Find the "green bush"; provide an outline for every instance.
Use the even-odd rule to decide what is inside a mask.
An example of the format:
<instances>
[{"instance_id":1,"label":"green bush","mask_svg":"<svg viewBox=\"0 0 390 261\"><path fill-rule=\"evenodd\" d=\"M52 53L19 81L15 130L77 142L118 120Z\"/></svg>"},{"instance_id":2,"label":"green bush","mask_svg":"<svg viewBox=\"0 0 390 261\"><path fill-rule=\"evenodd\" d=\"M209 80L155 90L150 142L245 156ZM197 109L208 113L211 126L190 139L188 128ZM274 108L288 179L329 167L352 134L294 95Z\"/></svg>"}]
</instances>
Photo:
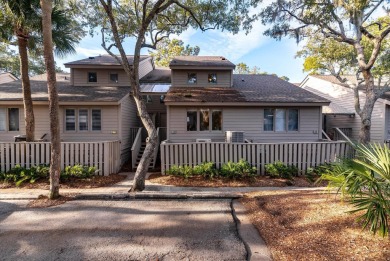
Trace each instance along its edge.
<instances>
[{"instance_id":1,"label":"green bush","mask_svg":"<svg viewBox=\"0 0 390 261\"><path fill-rule=\"evenodd\" d=\"M319 165L313 168L308 168L305 173L305 177L308 178L306 179L313 183L317 181L322 175L328 172L332 169L332 165L328 163L324 163L326 164Z\"/></svg>"},{"instance_id":2,"label":"green bush","mask_svg":"<svg viewBox=\"0 0 390 261\"><path fill-rule=\"evenodd\" d=\"M212 179L213 177L218 175L218 172L216 168L215 169L215 164L212 162L204 162L203 164L197 165L193 167L193 174L196 175L200 175L206 177L204 178L208 178Z\"/></svg>"},{"instance_id":3,"label":"green bush","mask_svg":"<svg viewBox=\"0 0 390 261\"><path fill-rule=\"evenodd\" d=\"M255 167L251 167L251 165L246 161L242 159L237 163L235 163L230 161L227 163L222 165L221 169L220 170L220 175L226 177L236 179L234 178L243 177L251 177L255 174L256 174L257 169Z\"/></svg>"},{"instance_id":4,"label":"green bush","mask_svg":"<svg viewBox=\"0 0 390 261\"><path fill-rule=\"evenodd\" d=\"M335 165L324 174L322 174L321 179L328 181L328 189L336 188L342 193L345 198L345 195L356 208L351 212L357 212L364 211L358 220L363 221L363 227L368 228L374 233L379 232L382 236L386 236L389 231L390 205L390 149L385 145L372 144L368 145L359 144L361 145L353 145L356 151L355 158L351 160L344 160Z\"/></svg>"},{"instance_id":5,"label":"green bush","mask_svg":"<svg viewBox=\"0 0 390 261\"><path fill-rule=\"evenodd\" d=\"M61 179L65 180L71 178L69 177L81 178L79 179L84 179L92 177L95 173L96 172L96 168L94 167L85 166L81 165L75 165L73 166L67 166L61 173Z\"/></svg>"},{"instance_id":6,"label":"green bush","mask_svg":"<svg viewBox=\"0 0 390 261\"><path fill-rule=\"evenodd\" d=\"M49 177L49 167L45 165L34 166L28 169L20 166L21 165L16 165L15 167L4 173L0 173L0 180L7 182L11 182L15 183L16 186L20 186L22 183L26 182L33 183L38 180L43 178L44 179Z\"/></svg>"},{"instance_id":7,"label":"green bush","mask_svg":"<svg viewBox=\"0 0 390 261\"><path fill-rule=\"evenodd\" d=\"M277 161L272 164L266 164L265 167L266 172L270 177L275 178L279 177L287 179L292 179L293 176L298 176L299 172L297 167L293 165L287 165L280 161Z\"/></svg>"},{"instance_id":8,"label":"green bush","mask_svg":"<svg viewBox=\"0 0 390 261\"><path fill-rule=\"evenodd\" d=\"M199 165L194 166L193 168L189 166L180 166L174 165L169 169L165 172L169 175L182 176L185 178L189 178L193 175L200 175L206 178L210 178L211 179L216 176L221 176L230 178L245 177L250 177L256 174L257 169L251 166L246 160L241 160L237 163L229 162L223 165L220 170L216 169L215 163L211 162L205 162Z\"/></svg>"}]
</instances>

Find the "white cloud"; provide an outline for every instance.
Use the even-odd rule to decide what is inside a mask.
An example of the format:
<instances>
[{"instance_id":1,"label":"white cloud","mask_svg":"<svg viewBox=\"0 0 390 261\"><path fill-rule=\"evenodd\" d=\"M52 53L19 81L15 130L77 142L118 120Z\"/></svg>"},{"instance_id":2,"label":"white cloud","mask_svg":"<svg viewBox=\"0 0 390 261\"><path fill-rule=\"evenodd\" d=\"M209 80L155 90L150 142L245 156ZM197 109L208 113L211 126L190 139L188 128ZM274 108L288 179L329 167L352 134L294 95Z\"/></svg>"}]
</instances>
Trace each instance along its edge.
<instances>
[{"instance_id":1,"label":"white cloud","mask_svg":"<svg viewBox=\"0 0 390 261\"><path fill-rule=\"evenodd\" d=\"M81 47L77 47L76 50L77 55L80 56L90 57L91 56L96 56L102 54L107 54L105 50L101 49L89 49Z\"/></svg>"},{"instance_id":2,"label":"white cloud","mask_svg":"<svg viewBox=\"0 0 390 261\"><path fill-rule=\"evenodd\" d=\"M258 21L253 24L252 30L247 34L243 30L236 34L234 34L227 32L216 31L210 32L204 35L203 43L201 46L201 55L221 55L227 57L229 60L236 61L245 55L258 48L269 40L266 36L262 36L265 29L265 27Z\"/></svg>"},{"instance_id":3,"label":"white cloud","mask_svg":"<svg viewBox=\"0 0 390 261\"><path fill-rule=\"evenodd\" d=\"M189 44L187 43L191 42L191 38L197 33L197 30L191 27L179 35L173 34L175 35L170 35L170 39L178 39L182 40L185 44Z\"/></svg>"}]
</instances>

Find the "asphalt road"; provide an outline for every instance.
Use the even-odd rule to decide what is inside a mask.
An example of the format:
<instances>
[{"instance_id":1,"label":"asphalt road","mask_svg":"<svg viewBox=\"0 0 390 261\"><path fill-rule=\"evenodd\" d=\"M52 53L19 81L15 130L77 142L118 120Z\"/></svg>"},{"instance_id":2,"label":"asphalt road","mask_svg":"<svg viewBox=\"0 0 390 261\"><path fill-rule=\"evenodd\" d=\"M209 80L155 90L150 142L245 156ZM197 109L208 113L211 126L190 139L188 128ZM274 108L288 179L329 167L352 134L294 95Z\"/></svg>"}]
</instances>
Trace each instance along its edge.
<instances>
[{"instance_id":1,"label":"asphalt road","mask_svg":"<svg viewBox=\"0 0 390 261\"><path fill-rule=\"evenodd\" d=\"M143 201L139 200L125 201L85 201L80 200L68 202L60 206L40 209L25 208L27 201L0 201L0 260L246 260L246 253L244 245L238 237L236 227L232 218L229 200L201 200Z\"/></svg>"}]
</instances>

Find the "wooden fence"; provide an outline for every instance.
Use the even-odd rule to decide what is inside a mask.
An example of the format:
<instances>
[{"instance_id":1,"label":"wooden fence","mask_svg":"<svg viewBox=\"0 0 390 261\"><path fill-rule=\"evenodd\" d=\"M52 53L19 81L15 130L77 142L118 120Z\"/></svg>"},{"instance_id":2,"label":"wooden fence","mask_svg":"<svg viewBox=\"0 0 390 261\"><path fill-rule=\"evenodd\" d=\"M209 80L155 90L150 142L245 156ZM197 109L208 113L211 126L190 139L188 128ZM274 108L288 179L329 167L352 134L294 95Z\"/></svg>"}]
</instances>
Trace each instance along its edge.
<instances>
[{"instance_id":1,"label":"wooden fence","mask_svg":"<svg viewBox=\"0 0 390 261\"><path fill-rule=\"evenodd\" d=\"M313 167L321 164L333 162L340 158L349 157L352 150L349 144L343 141L327 142L306 142L270 143L225 143L221 142L191 143L168 143L164 141L160 144L161 154L161 171L163 173L173 165L187 165L192 166L200 164L207 161L211 161L215 163L217 168L229 161L238 162L241 158L247 161L253 166L257 168L258 174L265 174L265 165L276 161L280 161L286 164L294 165L304 173L309 167Z\"/></svg>"},{"instance_id":2,"label":"wooden fence","mask_svg":"<svg viewBox=\"0 0 390 261\"><path fill-rule=\"evenodd\" d=\"M116 173L120 170L121 162L121 150L120 141L108 141L104 142L61 142L61 168L63 169L67 166L72 166L78 164L97 167L99 175L108 175L112 173ZM0 171L7 171L16 165L20 165L27 168L38 165L46 165L50 163L50 143L46 142L10 142L6 143L0 143Z\"/></svg>"}]
</instances>

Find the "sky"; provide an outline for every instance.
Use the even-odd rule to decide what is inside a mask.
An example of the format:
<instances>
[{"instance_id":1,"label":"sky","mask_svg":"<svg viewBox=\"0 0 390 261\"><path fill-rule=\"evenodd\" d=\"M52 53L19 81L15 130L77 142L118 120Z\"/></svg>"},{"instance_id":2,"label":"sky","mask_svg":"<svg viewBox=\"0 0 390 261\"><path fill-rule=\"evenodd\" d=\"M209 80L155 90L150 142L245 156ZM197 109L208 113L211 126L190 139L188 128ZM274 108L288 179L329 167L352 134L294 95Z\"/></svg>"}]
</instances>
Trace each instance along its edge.
<instances>
[{"instance_id":1,"label":"sky","mask_svg":"<svg viewBox=\"0 0 390 261\"><path fill-rule=\"evenodd\" d=\"M253 28L249 34L245 34L245 32L240 32L234 35L230 33L214 30L203 32L190 29L178 36L170 37L183 40L185 45L200 46L200 51L199 55L212 55L223 56L235 64L242 62L246 63L249 67L258 66L262 72L275 73L280 76L287 76L292 83L297 83L302 81L306 75L303 71L303 59L295 58L296 52L301 48L294 39L284 38L280 42L263 35L265 27L259 22L253 26ZM56 58L57 65L62 67L65 71L69 71L63 67L64 63L102 54L107 54L101 46L101 34L91 37L89 35L82 40L76 48L76 55L69 55L63 59ZM125 43L126 53L132 54L134 46L134 40L130 40ZM147 49L144 49L142 53L147 54Z\"/></svg>"}]
</instances>

